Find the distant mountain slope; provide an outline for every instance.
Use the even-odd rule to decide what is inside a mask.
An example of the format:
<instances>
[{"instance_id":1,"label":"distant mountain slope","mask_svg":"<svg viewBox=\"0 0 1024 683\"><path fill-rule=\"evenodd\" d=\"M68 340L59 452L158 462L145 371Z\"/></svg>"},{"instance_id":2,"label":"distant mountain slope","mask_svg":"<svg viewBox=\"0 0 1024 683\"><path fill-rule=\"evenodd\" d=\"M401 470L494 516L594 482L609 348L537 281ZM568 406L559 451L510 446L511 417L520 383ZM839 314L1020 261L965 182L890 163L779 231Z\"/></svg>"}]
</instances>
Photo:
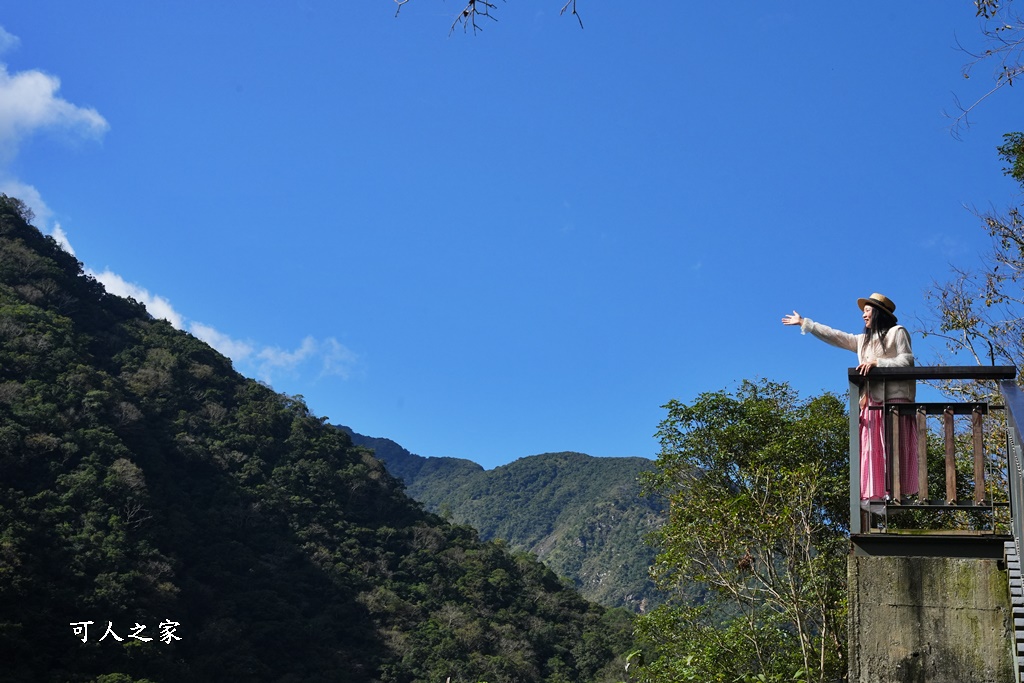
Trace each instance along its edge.
<instances>
[{"instance_id":1,"label":"distant mountain slope","mask_svg":"<svg viewBox=\"0 0 1024 683\"><path fill-rule=\"evenodd\" d=\"M424 457L413 454L395 442L387 438L371 437L355 433L351 428L343 426L338 427L349 434L355 444L371 449L379 460L385 463L389 473L403 481L412 498L419 500L418 495L413 492L431 488L434 482L447 479L450 483L471 479L484 472L484 468L478 464L469 460L444 457Z\"/></svg>"},{"instance_id":2,"label":"distant mountain slope","mask_svg":"<svg viewBox=\"0 0 1024 683\"><path fill-rule=\"evenodd\" d=\"M638 473L653 467L653 462L642 458L597 458L578 453L552 453L526 457L488 471L468 460L417 456L389 439L362 436L343 426L357 444L372 448L391 473L405 482L408 494L435 512L477 529L484 539L504 539L514 548L533 552L555 572L572 580L586 598L611 606L625 606L637 612L651 608L661 600L647 573L655 553L645 542L644 536L661 522L655 502L639 496Z\"/></svg>"},{"instance_id":3,"label":"distant mountain slope","mask_svg":"<svg viewBox=\"0 0 1024 683\"><path fill-rule=\"evenodd\" d=\"M70 255L27 223L23 205L0 194L0 679L6 682L343 681L354 683L600 682L621 680L615 657L629 646L629 616L588 603L538 562L424 511L371 454L295 400L235 373L229 360L196 338L152 317L137 302L110 295Z\"/></svg>"}]
</instances>

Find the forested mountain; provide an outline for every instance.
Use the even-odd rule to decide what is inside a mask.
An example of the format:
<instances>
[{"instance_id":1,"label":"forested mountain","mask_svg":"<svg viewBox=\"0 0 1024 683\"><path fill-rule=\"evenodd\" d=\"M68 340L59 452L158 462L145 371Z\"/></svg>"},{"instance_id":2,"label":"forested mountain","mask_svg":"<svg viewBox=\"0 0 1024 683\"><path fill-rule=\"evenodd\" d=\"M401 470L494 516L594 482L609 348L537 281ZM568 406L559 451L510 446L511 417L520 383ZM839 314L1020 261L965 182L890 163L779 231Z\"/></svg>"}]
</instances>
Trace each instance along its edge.
<instances>
[{"instance_id":1,"label":"forested mountain","mask_svg":"<svg viewBox=\"0 0 1024 683\"><path fill-rule=\"evenodd\" d=\"M295 400L236 374L228 360L196 338L150 316L139 303L110 295L68 254L30 225L22 203L0 195L0 678L6 681L361 681L455 683L618 681L615 656L629 648L629 615L589 603L536 560L424 511L371 454Z\"/></svg>"},{"instance_id":2,"label":"forested mountain","mask_svg":"<svg viewBox=\"0 0 1024 683\"><path fill-rule=\"evenodd\" d=\"M514 548L535 553L553 571L572 580L585 597L607 605L643 611L662 601L648 574L656 553L646 541L646 535L663 522L656 499L641 498L637 478L641 472L653 469L653 462L642 458L597 458L578 453L550 453L522 458L489 471L466 459L416 456L389 439L362 436L345 427L356 443L373 449L391 473L405 482L409 494L432 511L477 529L485 540L504 539Z\"/></svg>"}]
</instances>

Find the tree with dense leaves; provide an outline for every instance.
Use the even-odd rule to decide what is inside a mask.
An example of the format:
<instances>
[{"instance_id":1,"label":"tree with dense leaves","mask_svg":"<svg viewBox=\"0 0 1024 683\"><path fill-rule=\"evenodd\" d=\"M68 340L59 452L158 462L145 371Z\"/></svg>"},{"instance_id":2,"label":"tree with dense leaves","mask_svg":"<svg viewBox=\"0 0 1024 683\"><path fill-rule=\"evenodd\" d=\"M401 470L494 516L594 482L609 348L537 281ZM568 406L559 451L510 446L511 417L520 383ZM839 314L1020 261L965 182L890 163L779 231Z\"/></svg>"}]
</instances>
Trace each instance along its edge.
<instances>
[{"instance_id":1,"label":"tree with dense leaves","mask_svg":"<svg viewBox=\"0 0 1024 683\"><path fill-rule=\"evenodd\" d=\"M703 605L677 599L637 620L637 634L641 648L634 656L641 682L778 680L833 681L846 675L845 578L848 543L848 422L843 402L831 394L803 400L787 385L764 380L742 382L736 390L703 393L690 405L672 401L658 431L661 447L656 470L645 477L645 490L667 499L668 521L654 536L660 551L653 572L662 589L689 598L691 584L703 585L707 591Z\"/></svg>"}]
</instances>

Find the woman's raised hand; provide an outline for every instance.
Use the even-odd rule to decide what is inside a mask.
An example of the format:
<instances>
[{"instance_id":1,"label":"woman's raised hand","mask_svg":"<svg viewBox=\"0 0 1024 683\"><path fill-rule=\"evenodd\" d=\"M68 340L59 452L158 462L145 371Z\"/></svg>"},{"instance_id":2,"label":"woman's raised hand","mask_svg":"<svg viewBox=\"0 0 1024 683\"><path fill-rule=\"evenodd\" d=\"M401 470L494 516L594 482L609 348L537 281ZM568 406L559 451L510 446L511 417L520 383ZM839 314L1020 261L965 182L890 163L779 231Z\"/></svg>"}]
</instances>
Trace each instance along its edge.
<instances>
[{"instance_id":1,"label":"woman's raised hand","mask_svg":"<svg viewBox=\"0 0 1024 683\"><path fill-rule=\"evenodd\" d=\"M782 317L782 323L785 325L801 325L803 318L795 310L791 315L787 315Z\"/></svg>"}]
</instances>

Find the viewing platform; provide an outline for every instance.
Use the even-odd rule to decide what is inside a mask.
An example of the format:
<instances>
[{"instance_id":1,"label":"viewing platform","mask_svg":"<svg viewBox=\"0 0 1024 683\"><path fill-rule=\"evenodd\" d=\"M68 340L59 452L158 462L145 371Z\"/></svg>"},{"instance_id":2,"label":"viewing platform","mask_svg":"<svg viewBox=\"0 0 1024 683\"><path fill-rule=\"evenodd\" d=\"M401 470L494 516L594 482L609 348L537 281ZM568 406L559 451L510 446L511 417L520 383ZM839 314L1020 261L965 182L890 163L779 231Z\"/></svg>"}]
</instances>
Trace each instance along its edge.
<instances>
[{"instance_id":1,"label":"viewing platform","mask_svg":"<svg viewBox=\"0 0 1024 683\"><path fill-rule=\"evenodd\" d=\"M865 377L849 369L850 471L850 554L848 560L849 681L856 682L987 683L997 681L1024 682L1024 598L1018 561L1024 516L1024 431L1024 396L1016 384L1014 367L942 367L873 368ZM894 402L868 408L883 411L887 496L862 508L860 410L859 397L866 384L897 382L964 382L972 401ZM917 486L914 496L902 492L897 449L901 441L899 416L916 427Z\"/></svg>"},{"instance_id":2,"label":"viewing platform","mask_svg":"<svg viewBox=\"0 0 1024 683\"><path fill-rule=\"evenodd\" d=\"M928 367L873 368L868 375L860 375L854 367L849 370L850 402L850 533L854 553L864 555L919 555L949 557L983 557L1002 558L1005 542L1013 539L1010 522L1009 444L997 436L1005 430L1005 408L1010 402L1004 394L999 405L983 401L943 401L884 404L870 409L884 411L887 499L871 502L867 512L861 508L859 396L865 384L916 381L990 382L990 396L999 397L1004 389L1019 397L1020 393L1015 384L1016 370L1013 366L940 366ZM917 427L918 493L909 497L900 490L900 459L893 456L900 441L898 416L914 415Z\"/></svg>"}]
</instances>

